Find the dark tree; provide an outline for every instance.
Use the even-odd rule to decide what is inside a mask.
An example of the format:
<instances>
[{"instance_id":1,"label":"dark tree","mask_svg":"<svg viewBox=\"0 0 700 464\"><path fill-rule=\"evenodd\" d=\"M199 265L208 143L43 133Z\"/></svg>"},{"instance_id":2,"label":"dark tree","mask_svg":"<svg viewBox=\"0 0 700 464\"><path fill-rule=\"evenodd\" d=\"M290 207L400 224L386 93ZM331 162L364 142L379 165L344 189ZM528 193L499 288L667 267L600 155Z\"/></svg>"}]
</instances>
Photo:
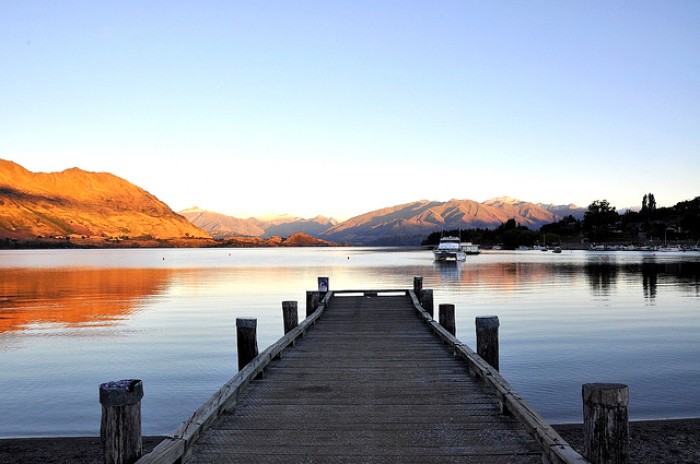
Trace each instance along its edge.
<instances>
[{"instance_id":1,"label":"dark tree","mask_svg":"<svg viewBox=\"0 0 700 464\"><path fill-rule=\"evenodd\" d=\"M539 231L547 235L548 242L553 243L560 243L564 239L577 241L580 239L581 227L581 221L578 220L571 215L568 216L563 218L559 222L543 225Z\"/></svg>"},{"instance_id":2,"label":"dark tree","mask_svg":"<svg viewBox=\"0 0 700 464\"><path fill-rule=\"evenodd\" d=\"M653 193L649 193L648 196L648 207L651 213L652 212L653 213L656 209L656 201Z\"/></svg>"},{"instance_id":3,"label":"dark tree","mask_svg":"<svg viewBox=\"0 0 700 464\"><path fill-rule=\"evenodd\" d=\"M589 239L596 241L604 241L610 238L612 228L620 219L615 207L610 205L608 201L604 200L597 200L591 203L584 215L582 227Z\"/></svg>"}]
</instances>

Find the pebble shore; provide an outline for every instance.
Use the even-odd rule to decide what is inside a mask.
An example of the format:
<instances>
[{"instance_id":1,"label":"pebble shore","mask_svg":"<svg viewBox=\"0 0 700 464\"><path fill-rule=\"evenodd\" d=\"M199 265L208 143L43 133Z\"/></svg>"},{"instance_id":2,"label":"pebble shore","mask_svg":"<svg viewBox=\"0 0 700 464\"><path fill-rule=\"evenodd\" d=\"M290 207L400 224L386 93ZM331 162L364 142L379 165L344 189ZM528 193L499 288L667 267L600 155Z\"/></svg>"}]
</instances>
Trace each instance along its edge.
<instances>
[{"instance_id":1,"label":"pebble shore","mask_svg":"<svg viewBox=\"0 0 700 464\"><path fill-rule=\"evenodd\" d=\"M700 464L700 419L683 419L679 420L643 421L630 423L630 464ZM99 437L69 437L67 438L42 438L10 439L0 440L0 463L7 464L63 463L80 464L102 464L101 446ZM581 424L553 425L561 436L580 452L582 451L583 433ZM160 442L163 437L145 437L143 441L144 452L148 452Z\"/></svg>"}]
</instances>

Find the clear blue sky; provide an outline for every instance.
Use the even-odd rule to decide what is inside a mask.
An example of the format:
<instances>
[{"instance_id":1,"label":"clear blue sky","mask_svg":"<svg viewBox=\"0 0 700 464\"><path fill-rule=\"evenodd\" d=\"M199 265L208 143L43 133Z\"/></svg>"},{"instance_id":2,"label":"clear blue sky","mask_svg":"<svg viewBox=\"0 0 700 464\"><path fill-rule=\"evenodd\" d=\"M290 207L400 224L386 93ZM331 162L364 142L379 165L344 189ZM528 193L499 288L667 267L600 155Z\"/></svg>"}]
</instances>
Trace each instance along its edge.
<instances>
[{"instance_id":1,"label":"clear blue sky","mask_svg":"<svg viewBox=\"0 0 700 464\"><path fill-rule=\"evenodd\" d=\"M0 158L10 159L34 171L57 171L72 167L114 173L146 189L178 211L192 205L242 217L284 213L306 217L322 214L343 219L382 207L418 200L484 199L504 195L534 202L587 204L603 197L619 208L640 205L643 194L652 191L661 207L700 195L700 1L325 1L190 1L5 1L0 2Z\"/></svg>"}]
</instances>

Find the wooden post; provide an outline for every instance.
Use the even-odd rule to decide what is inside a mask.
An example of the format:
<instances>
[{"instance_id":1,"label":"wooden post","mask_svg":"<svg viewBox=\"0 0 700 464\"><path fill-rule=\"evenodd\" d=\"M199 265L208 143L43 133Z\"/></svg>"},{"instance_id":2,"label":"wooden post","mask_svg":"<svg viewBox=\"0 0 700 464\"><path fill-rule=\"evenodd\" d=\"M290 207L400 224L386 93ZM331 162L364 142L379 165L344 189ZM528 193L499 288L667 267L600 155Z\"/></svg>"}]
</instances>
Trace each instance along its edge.
<instances>
[{"instance_id":1,"label":"wooden post","mask_svg":"<svg viewBox=\"0 0 700 464\"><path fill-rule=\"evenodd\" d=\"M306 291L306 317L308 317L318 308L319 304L319 291Z\"/></svg>"},{"instance_id":2,"label":"wooden post","mask_svg":"<svg viewBox=\"0 0 700 464\"><path fill-rule=\"evenodd\" d=\"M434 317L434 308L433 289L421 289L419 297L421 305L425 311L429 313L431 317Z\"/></svg>"},{"instance_id":3,"label":"wooden post","mask_svg":"<svg viewBox=\"0 0 700 464\"><path fill-rule=\"evenodd\" d=\"M628 415L629 389L627 385L611 383L589 383L582 386L584 425L584 434L583 455L593 464L627 464L629 460L629 428Z\"/></svg>"},{"instance_id":4,"label":"wooden post","mask_svg":"<svg viewBox=\"0 0 700 464\"><path fill-rule=\"evenodd\" d=\"M257 319L236 318L237 336L238 362L239 371L243 368L258 355L257 335L256 331L257 323Z\"/></svg>"},{"instance_id":5,"label":"wooden post","mask_svg":"<svg viewBox=\"0 0 700 464\"><path fill-rule=\"evenodd\" d=\"M456 335L455 312L455 304L439 304L439 323L450 333L454 336Z\"/></svg>"},{"instance_id":6,"label":"wooden post","mask_svg":"<svg viewBox=\"0 0 700 464\"><path fill-rule=\"evenodd\" d=\"M320 295L319 298L322 299L329 290L329 277L319 277L317 278L318 282L318 290Z\"/></svg>"},{"instance_id":7,"label":"wooden post","mask_svg":"<svg viewBox=\"0 0 700 464\"><path fill-rule=\"evenodd\" d=\"M414 292L415 295L420 298L420 294L422 287L423 281L423 277L421 276L414 276L413 282Z\"/></svg>"},{"instance_id":8,"label":"wooden post","mask_svg":"<svg viewBox=\"0 0 700 464\"><path fill-rule=\"evenodd\" d=\"M481 357L495 369L499 371L499 339L498 335L499 321L498 316L485 316L483 317L476 317L476 336L477 354Z\"/></svg>"},{"instance_id":9,"label":"wooden post","mask_svg":"<svg viewBox=\"0 0 700 464\"><path fill-rule=\"evenodd\" d=\"M131 464L137 461L142 453L141 420L141 399L143 395L142 380L129 379L104 383L99 386L99 398L102 408L100 435L103 448L104 464Z\"/></svg>"},{"instance_id":10,"label":"wooden post","mask_svg":"<svg viewBox=\"0 0 700 464\"><path fill-rule=\"evenodd\" d=\"M293 329L298 325L298 305L297 301L283 301L282 304L283 315L284 333L286 334Z\"/></svg>"}]
</instances>

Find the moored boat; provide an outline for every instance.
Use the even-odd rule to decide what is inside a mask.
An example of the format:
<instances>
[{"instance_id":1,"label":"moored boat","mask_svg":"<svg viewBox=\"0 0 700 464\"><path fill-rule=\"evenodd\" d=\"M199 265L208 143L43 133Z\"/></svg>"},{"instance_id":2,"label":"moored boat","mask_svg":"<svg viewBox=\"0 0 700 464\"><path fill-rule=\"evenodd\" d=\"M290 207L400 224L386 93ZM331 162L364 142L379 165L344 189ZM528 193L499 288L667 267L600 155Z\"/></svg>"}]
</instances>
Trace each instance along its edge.
<instances>
[{"instance_id":1,"label":"moored boat","mask_svg":"<svg viewBox=\"0 0 700 464\"><path fill-rule=\"evenodd\" d=\"M435 261L464 261L466 258L466 253L458 237L449 236L441 238L438 246L433 249L434 257Z\"/></svg>"},{"instance_id":2,"label":"moored boat","mask_svg":"<svg viewBox=\"0 0 700 464\"><path fill-rule=\"evenodd\" d=\"M481 251L479 247L479 245L472 244L471 242L466 242L468 243L463 244L463 248L466 254L469 255L475 255L480 253Z\"/></svg>"}]
</instances>

